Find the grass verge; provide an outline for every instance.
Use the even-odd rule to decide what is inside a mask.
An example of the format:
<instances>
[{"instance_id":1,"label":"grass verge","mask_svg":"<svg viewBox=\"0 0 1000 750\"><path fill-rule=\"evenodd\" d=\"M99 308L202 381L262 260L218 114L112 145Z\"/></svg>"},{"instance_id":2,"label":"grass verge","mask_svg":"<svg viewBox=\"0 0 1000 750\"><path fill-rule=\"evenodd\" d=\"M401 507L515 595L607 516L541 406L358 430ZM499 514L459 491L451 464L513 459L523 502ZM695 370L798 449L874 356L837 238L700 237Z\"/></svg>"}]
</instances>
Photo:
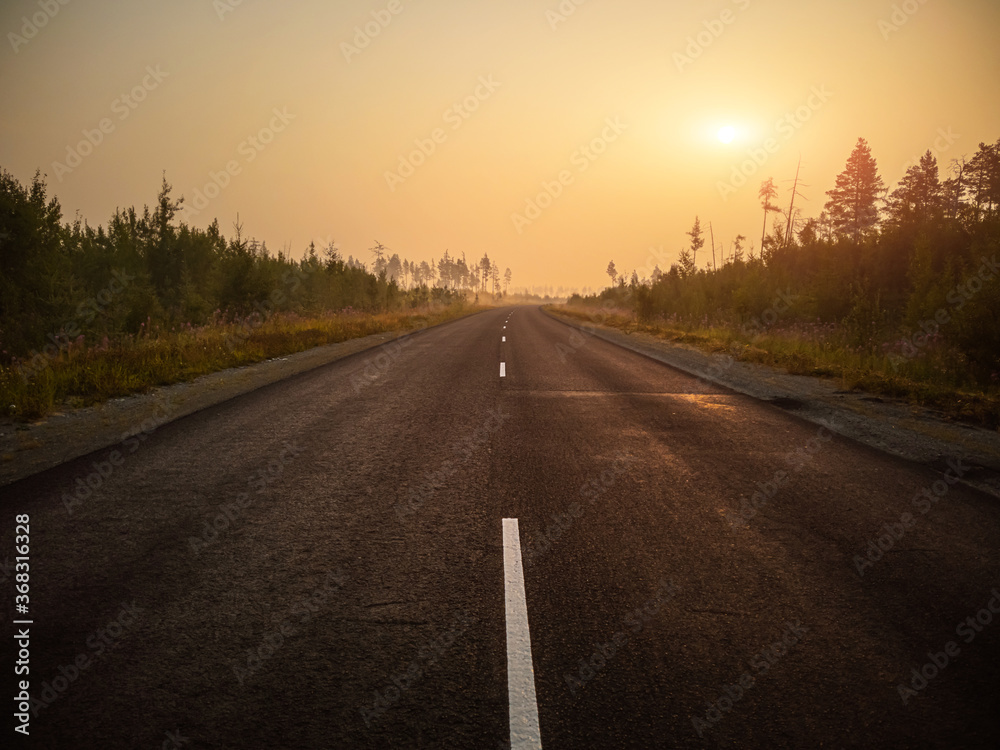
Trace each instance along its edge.
<instances>
[{"instance_id":1,"label":"grass verge","mask_svg":"<svg viewBox=\"0 0 1000 750\"><path fill-rule=\"evenodd\" d=\"M955 353L943 347L929 347L918 357L908 359L891 353L885 343L877 348L850 345L847 333L837 326L795 324L759 332L738 327L690 324L678 321L639 321L630 310L558 306L545 307L549 312L580 322L597 323L629 333L642 331L665 341L690 345L710 353L727 353L738 361L758 363L782 369L792 374L834 378L842 388L903 399L913 404L933 408L952 418L970 422L993 429L1000 427L1000 385L985 389L972 382L968 369Z\"/></svg>"},{"instance_id":2,"label":"grass verge","mask_svg":"<svg viewBox=\"0 0 1000 750\"><path fill-rule=\"evenodd\" d=\"M311 317L280 313L267 317L167 331L156 329L115 341L87 347L82 340L65 343L54 357L41 356L21 366L0 366L0 411L6 416L22 422L40 418L63 406L76 407L92 405L114 398L146 391L153 387L193 380L201 375L281 357L315 347L384 332L413 330L465 316L486 308L466 305L426 307L410 311L377 313L343 312Z\"/></svg>"}]
</instances>

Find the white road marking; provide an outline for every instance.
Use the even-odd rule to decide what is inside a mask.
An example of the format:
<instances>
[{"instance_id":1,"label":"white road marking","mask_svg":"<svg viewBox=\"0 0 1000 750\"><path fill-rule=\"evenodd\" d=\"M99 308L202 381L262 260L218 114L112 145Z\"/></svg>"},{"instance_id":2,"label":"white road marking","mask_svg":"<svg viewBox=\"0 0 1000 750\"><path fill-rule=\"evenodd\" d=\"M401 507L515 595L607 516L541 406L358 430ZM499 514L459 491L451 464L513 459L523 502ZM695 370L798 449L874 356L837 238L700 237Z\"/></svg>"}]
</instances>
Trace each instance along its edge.
<instances>
[{"instance_id":1,"label":"white road marking","mask_svg":"<svg viewBox=\"0 0 1000 750\"><path fill-rule=\"evenodd\" d=\"M541 749L541 744L531 651L518 524L518 519L504 518L502 522L503 530L508 691L509 709L510 743L511 750Z\"/></svg>"},{"instance_id":2,"label":"white road marking","mask_svg":"<svg viewBox=\"0 0 1000 750\"><path fill-rule=\"evenodd\" d=\"M500 366L500 377L505 377L506 375L505 367L505 363L501 361Z\"/></svg>"},{"instance_id":3,"label":"white road marking","mask_svg":"<svg viewBox=\"0 0 1000 750\"><path fill-rule=\"evenodd\" d=\"M502 342L506 343L506 338L504 335L502 338Z\"/></svg>"}]
</instances>

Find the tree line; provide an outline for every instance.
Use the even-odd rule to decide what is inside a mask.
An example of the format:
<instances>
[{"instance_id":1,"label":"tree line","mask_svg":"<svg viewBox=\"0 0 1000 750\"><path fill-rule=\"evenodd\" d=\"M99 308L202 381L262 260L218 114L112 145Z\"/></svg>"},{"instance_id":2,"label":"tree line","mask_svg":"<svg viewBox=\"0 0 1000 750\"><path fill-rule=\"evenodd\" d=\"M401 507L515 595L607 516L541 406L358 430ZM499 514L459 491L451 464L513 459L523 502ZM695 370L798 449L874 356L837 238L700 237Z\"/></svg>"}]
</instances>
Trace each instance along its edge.
<instances>
[{"instance_id":1,"label":"tree line","mask_svg":"<svg viewBox=\"0 0 1000 750\"><path fill-rule=\"evenodd\" d=\"M800 195L797 175L786 208L778 205L779 193L771 177L759 187L764 222L759 250L742 234L719 246L711 236L710 256L705 251L705 230L697 216L677 260L665 273L656 265L647 276L619 274L612 260L607 269L612 285L598 295L570 300L577 303L607 300L632 308L641 319L667 318L718 325L746 325L768 312L780 291L795 300L771 324L821 323L837 325L857 348L911 360L935 346L952 347L979 382L994 383L1000 378L1000 271L1000 143L980 143L973 157L954 160L943 180L935 155L928 150L891 190L885 186L867 141L859 138L818 217L804 218L794 202Z\"/></svg>"},{"instance_id":2,"label":"tree line","mask_svg":"<svg viewBox=\"0 0 1000 750\"><path fill-rule=\"evenodd\" d=\"M467 262L464 251L460 257L450 255L448 249L436 263L432 257L431 262L401 260L398 253L392 253L379 242L371 250L375 257L372 270L377 274L384 272L389 279L393 279L405 289L424 284L431 285L437 283L444 288L498 296L507 295L512 278L511 268L507 268L501 275L499 263L490 260L487 253L476 263ZM349 257L348 263L355 263L353 257Z\"/></svg>"},{"instance_id":3,"label":"tree line","mask_svg":"<svg viewBox=\"0 0 1000 750\"><path fill-rule=\"evenodd\" d=\"M118 209L105 224L94 227L78 216L71 222L64 222L58 199L49 196L43 176L37 172L28 186L0 168L0 364L8 364L52 343L61 349L70 339L92 343L139 333L152 327L170 328L238 320L251 314L289 312L310 315L343 310L374 312L412 308L433 302L450 303L480 292L501 295L511 281L509 268L501 279L498 265L486 257L473 269L446 253L438 263L403 260L376 242L372 267L353 257L344 260L334 242L320 248L311 242L302 259L291 258L285 251L271 252L266 244L245 236L238 219L230 236L224 236L216 219L204 230L177 220L184 199L174 199L165 176L154 207Z\"/></svg>"}]
</instances>

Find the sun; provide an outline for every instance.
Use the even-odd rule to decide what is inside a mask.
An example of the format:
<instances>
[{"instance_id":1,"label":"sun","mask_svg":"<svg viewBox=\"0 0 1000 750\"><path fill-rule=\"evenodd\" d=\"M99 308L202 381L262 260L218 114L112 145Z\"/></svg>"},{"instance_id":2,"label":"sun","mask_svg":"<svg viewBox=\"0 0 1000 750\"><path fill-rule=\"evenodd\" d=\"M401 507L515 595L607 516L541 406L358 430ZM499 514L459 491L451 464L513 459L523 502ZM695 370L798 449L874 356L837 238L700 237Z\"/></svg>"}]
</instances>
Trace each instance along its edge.
<instances>
[{"instance_id":1,"label":"sun","mask_svg":"<svg viewBox=\"0 0 1000 750\"><path fill-rule=\"evenodd\" d=\"M735 127L728 125L718 128L717 137L722 143L729 144L735 139Z\"/></svg>"}]
</instances>

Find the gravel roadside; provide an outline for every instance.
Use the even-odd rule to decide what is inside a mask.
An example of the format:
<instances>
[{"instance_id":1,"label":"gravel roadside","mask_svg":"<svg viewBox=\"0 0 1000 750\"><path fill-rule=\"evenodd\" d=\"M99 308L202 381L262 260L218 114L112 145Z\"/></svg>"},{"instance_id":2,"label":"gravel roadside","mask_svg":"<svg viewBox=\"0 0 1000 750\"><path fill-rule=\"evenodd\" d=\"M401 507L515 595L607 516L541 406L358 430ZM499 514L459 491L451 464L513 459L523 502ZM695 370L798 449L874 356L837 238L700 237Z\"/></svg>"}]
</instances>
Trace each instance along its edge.
<instances>
[{"instance_id":1,"label":"gravel roadside","mask_svg":"<svg viewBox=\"0 0 1000 750\"><path fill-rule=\"evenodd\" d=\"M24 424L5 419L0 421L0 487L70 460L124 441L131 437L150 433L163 424L292 376L355 354L380 347L406 335L418 335L421 329L413 332L387 332L318 347L267 361L208 374L191 381L156 388L147 393L112 399L96 406L57 411L34 423ZM365 358L358 361L359 377L369 359Z\"/></svg>"},{"instance_id":2,"label":"gravel roadside","mask_svg":"<svg viewBox=\"0 0 1000 750\"><path fill-rule=\"evenodd\" d=\"M965 484L1000 498L1000 433L950 419L933 410L913 405L901 400L841 389L833 379L795 375L760 364L740 362L725 354L710 354L691 346L667 341L643 332L625 333L619 329L595 323L581 323L550 310L544 311L552 317L576 329L578 333L567 332L566 348L572 349L584 346L589 336L595 336L645 355L713 383L770 403L814 423L823 424L839 434L882 451L944 471L948 461L958 459L973 467L964 477Z\"/></svg>"},{"instance_id":3,"label":"gravel roadside","mask_svg":"<svg viewBox=\"0 0 1000 750\"><path fill-rule=\"evenodd\" d=\"M582 324L547 310L547 314L580 332L568 331L565 346L570 350L581 347L594 335L714 383L767 402L809 421L826 425L843 436L905 459L945 470L949 460L960 459L974 468L964 477L964 483L1000 498L1000 433L948 419L932 410L888 398L840 390L835 380L795 375L762 365L740 362L724 354L709 354L690 346L666 341L644 332L625 333L616 328L595 324ZM276 359L206 375L189 382L157 388L148 393L114 399L96 406L59 411L29 425L0 419L0 486L144 433L149 434L160 425L319 366L387 344L406 333L388 332L315 348ZM359 361L359 374L368 359Z\"/></svg>"}]
</instances>

